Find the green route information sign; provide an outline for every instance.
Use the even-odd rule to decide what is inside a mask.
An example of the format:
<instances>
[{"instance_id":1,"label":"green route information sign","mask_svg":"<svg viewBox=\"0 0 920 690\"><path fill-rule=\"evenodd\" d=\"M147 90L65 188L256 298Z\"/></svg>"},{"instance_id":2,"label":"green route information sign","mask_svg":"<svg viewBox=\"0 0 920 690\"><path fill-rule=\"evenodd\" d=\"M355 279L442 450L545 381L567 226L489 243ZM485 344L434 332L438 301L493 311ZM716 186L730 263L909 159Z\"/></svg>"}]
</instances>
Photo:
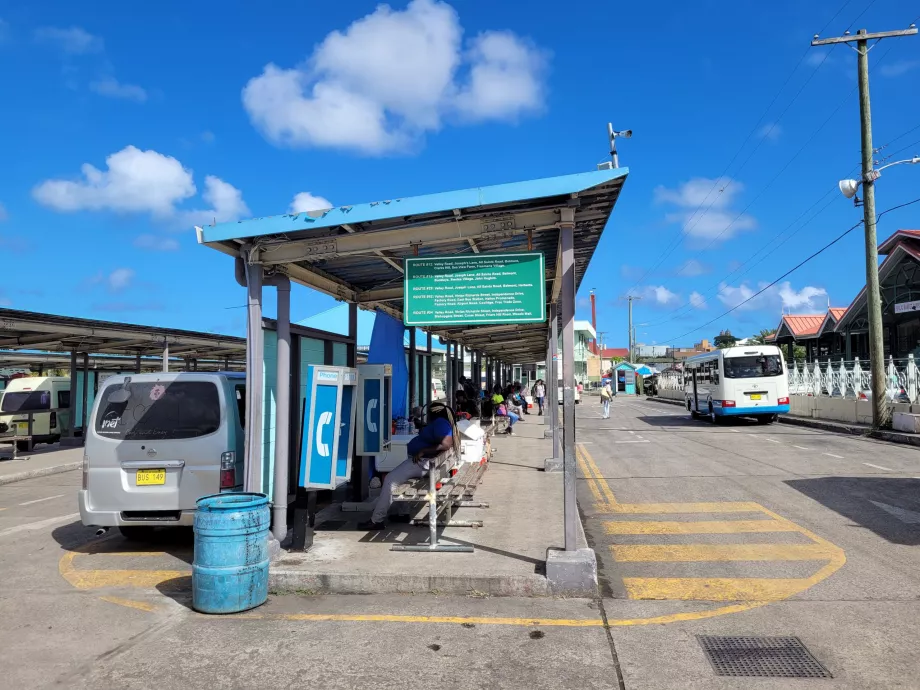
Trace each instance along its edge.
<instances>
[{"instance_id":1,"label":"green route information sign","mask_svg":"<svg viewBox=\"0 0 920 690\"><path fill-rule=\"evenodd\" d=\"M545 278L544 257L542 253L471 255L460 257L428 258L405 257L404 323L411 326L501 324L532 323L545 321Z\"/></svg>"}]
</instances>

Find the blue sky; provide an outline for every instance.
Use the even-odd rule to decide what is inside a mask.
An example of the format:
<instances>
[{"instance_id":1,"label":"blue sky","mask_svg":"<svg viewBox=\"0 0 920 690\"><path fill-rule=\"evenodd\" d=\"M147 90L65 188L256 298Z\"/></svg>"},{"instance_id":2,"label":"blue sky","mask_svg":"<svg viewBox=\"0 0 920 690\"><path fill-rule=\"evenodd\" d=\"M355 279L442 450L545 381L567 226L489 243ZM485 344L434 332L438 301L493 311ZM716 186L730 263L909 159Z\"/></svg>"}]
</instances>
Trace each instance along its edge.
<instances>
[{"instance_id":1,"label":"blue sky","mask_svg":"<svg viewBox=\"0 0 920 690\"><path fill-rule=\"evenodd\" d=\"M0 214L0 304L19 309L239 334L244 330L243 290L233 282L231 259L195 244L193 224L281 213L295 206L340 205L590 170L607 157L606 122L635 131L618 149L631 174L579 294L579 318L587 317L587 290L597 290L599 327L612 347L626 343L625 293L642 295L634 313L640 342L686 344L728 328L743 336L777 324L782 309L805 313L848 304L864 283L863 240L859 229L760 297L699 329L859 221L862 213L835 191L836 180L851 176L860 159L855 53L842 45L828 51L807 48L813 33L904 28L920 14L917 4L906 0L682 4L570 2L562 13L557 2L414 1L378 6L371 2L328 3L168 2L144 5L109 2L0 3ZM883 41L871 53L874 136L879 158L920 156L920 36ZM920 197L920 166L887 170L877 186L878 211ZM330 307L334 301L303 289L295 290L293 317L299 320ZM920 224L920 205L889 213L879 225L879 236Z\"/></svg>"}]
</instances>

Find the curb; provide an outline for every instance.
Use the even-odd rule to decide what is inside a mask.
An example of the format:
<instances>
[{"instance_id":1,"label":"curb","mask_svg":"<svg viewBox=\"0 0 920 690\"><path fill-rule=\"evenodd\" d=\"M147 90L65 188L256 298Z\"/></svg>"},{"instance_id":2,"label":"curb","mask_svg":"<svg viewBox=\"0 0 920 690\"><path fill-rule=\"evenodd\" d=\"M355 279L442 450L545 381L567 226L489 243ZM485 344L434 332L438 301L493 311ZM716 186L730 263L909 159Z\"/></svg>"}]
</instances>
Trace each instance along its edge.
<instances>
[{"instance_id":1,"label":"curb","mask_svg":"<svg viewBox=\"0 0 920 690\"><path fill-rule=\"evenodd\" d=\"M0 476L0 485L3 485L34 478L76 470L82 468L82 460L76 462L36 469L4 476Z\"/></svg>"},{"instance_id":2,"label":"curb","mask_svg":"<svg viewBox=\"0 0 920 690\"><path fill-rule=\"evenodd\" d=\"M920 448L920 435L916 435L886 430L873 430L867 427L858 427L828 420L822 420L790 415L779 416L778 423L813 428L834 433L878 440L901 445L908 445ZM645 400L668 404L672 404L682 406L680 402L667 399L649 397Z\"/></svg>"},{"instance_id":3,"label":"curb","mask_svg":"<svg viewBox=\"0 0 920 690\"><path fill-rule=\"evenodd\" d=\"M276 594L301 594L305 592L328 594L418 594L427 593L469 596L534 597L546 597L552 595L549 582L543 575L470 576L436 575L413 575L405 573L320 573L313 571L281 570L271 566L269 574L269 589Z\"/></svg>"}]
</instances>

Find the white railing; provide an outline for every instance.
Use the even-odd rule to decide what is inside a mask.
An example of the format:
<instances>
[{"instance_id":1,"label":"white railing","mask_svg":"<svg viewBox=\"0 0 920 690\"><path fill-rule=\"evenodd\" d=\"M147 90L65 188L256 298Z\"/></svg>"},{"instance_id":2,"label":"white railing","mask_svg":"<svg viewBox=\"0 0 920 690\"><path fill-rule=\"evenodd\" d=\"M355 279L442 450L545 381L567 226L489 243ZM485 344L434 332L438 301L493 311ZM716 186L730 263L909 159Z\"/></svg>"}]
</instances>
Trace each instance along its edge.
<instances>
[{"instance_id":1,"label":"white railing","mask_svg":"<svg viewBox=\"0 0 920 690\"><path fill-rule=\"evenodd\" d=\"M788 382L790 394L799 395L836 397L855 399L871 397L871 374L869 362L856 359L852 361L828 360L821 362L793 362L788 364ZM905 359L896 360L890 356L886 369L886 382L887 396L890 401L915 403L920 402L920 371L912 354ZM664 372L659 379L659 388L665 390L684 390L682 372Z\"/></svg>"},{"instance_id":2,"label":"white railing","mask_svg":"<svg viewBox=\"0 0 920 690\"><path fill-rule=\"evenodd\" d=\"M839 360L835 362L829 359L823 362L794 362L790 364L788 371L789 390L791 394L851 398L867 398L871 396L871 369L868 361L862 361L857 358L852 361ZM896 402L917 402L920 395L920 372L912 354L908 358L896 360L890 356L886 368L886 389L889 400Z\"/></svg>"}]
</instances>

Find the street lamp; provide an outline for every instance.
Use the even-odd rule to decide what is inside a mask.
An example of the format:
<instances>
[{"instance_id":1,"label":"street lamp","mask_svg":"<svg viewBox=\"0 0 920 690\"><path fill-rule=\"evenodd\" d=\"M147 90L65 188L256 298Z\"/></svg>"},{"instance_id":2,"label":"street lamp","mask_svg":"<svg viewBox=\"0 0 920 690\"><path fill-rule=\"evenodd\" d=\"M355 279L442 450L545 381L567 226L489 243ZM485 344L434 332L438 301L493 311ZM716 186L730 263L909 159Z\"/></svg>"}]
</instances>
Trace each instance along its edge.
<instances>
[{"instance_id":1,"label":"street lamp","mask_svg":"<svg viewBox=\"0 0 920 690\"><path fill-rule=\"evenodd\" d=\"M920 156L916 156L910 159L906 159L890 163L867 173L864 180L846 179L839 181L838 186L842 194L848 199L854 199L854 205L858 206L862 203L856 195L859 187L865 181L869 181L873 182L881 177L881 171L892 166L902 164L920 164Z\"/></svg>"}]
</instances>

